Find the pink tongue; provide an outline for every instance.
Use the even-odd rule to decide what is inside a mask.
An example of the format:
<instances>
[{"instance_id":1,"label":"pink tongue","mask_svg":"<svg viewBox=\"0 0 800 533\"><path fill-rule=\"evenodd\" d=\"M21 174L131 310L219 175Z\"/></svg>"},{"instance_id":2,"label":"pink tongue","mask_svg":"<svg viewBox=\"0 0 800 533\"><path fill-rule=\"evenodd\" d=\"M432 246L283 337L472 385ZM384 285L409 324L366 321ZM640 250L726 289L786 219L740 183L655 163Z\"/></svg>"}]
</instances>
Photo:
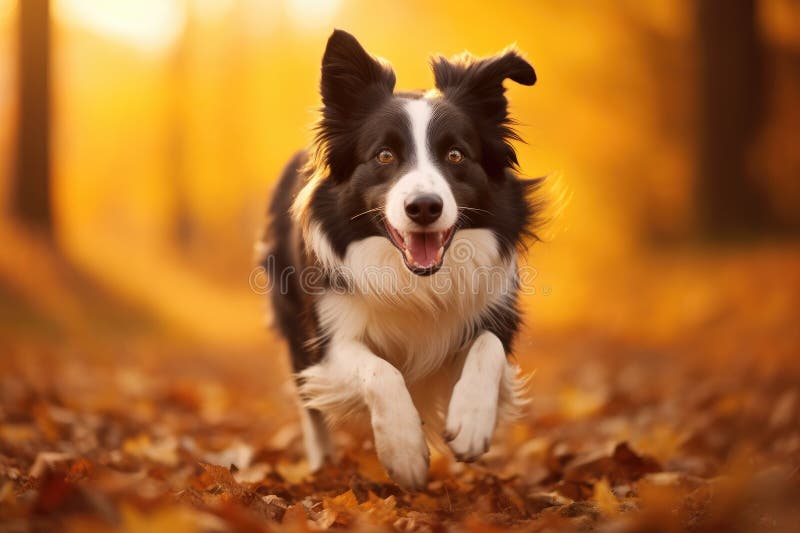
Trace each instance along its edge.
<instances>
[{"instance_id":1,"label":"pink tongue","mask_svg":"<svg viewBox=\"0 0 800 533\"><path fill-rule=\"evenodd\" d=\"M442 235L439 231L435 233L411 233L407 245L415 264L424 268L428 268L435 265L438 251L442 244Z\"/></svg>"}]
</instances>

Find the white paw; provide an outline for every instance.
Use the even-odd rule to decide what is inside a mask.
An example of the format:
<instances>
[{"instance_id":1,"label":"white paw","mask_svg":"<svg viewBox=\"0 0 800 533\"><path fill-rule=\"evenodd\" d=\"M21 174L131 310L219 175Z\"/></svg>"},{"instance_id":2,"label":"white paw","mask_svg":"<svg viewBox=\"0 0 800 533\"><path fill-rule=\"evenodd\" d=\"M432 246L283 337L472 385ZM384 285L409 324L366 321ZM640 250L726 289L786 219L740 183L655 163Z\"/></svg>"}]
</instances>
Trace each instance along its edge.
<instances>
[{"instance_id":1,"label":"white paw","mask_svg":"<svg viewBox=\"0 0 800 533\"><path fill-rule=\"evenodd\" d=\"M301 408L301 420L304 445L310 471L315 472L322 468L326 460L331 455L331 445L327 427L323 418L319 411Z\"/></svg>"},{"instance_id":2,"label":"white paw","mask_svg":"<svg viewBox=\"0 0 800 533\"><path fill-rule=\"evenodd\" d=\"M497 399L480 394L480 390L468 386L463 382L459 382L454 389L448 411L445 427L444 437L457 460L465 462L472 462L488 451L490 443L495 427L497 412Z\"/></svg>"},{"instance_id":3,"label":"white paw","mask_svg":"<svg viewBox=\"0 0 800 533\"><path fill-rule=\"evenodd\" d=\"M430 453L423 433L420 418L413 406L405 409L392 409L393 413L373 413L372 423L377 454L380 461L393 481L402 487L411 490L419 490L425 487L430 460Z\"/></svg>"}]
</instances>

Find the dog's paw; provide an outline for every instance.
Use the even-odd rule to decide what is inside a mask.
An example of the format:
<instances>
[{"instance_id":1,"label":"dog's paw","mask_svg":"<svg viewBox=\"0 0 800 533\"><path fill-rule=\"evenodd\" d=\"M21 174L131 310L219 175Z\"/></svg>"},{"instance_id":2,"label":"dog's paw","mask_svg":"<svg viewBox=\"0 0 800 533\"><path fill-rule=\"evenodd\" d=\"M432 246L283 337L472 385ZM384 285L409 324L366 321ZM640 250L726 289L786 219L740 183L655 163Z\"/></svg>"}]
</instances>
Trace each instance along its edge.
<instances>
[{"instance_id":1,"label":"dog's paw","mask_svg":"<svg viewBox=\"0 0 800 533\"><path fill-rule=\"evenodd\" d=\"M423 433L420 419L416 411L414 411L403 416L373 416L372 422L376 449L379 460L393 481L403 488L411 490L419 490L425 487L430 460L430 453Z\"/></svg>"},{"instance_id":2,"label":"dog's paw","mask_svg":"<svg viewBox=\"0 0 800 533\"><path fill-rule=\"evenodd\" d=\"M489 399L466 387L460 387L456 385L449 407L445 427L444 437L457 460L464 462L472 462L488 451L490 443L495 427L497 412L497 401Z\"/></svg>"},{"instance_id":3,"label":"dog's paw","mask_svg":"<svg viewBox=\"0 0 800 533\"><path fill-rule=\"evenodd\" d=\"M303 441L309 468L311 472L315 472L321 469L331 454L331 444L327 426L324 421L322 414L318 411L301 408L301 421L303 432Z\"/></svg>"}]
</instances>

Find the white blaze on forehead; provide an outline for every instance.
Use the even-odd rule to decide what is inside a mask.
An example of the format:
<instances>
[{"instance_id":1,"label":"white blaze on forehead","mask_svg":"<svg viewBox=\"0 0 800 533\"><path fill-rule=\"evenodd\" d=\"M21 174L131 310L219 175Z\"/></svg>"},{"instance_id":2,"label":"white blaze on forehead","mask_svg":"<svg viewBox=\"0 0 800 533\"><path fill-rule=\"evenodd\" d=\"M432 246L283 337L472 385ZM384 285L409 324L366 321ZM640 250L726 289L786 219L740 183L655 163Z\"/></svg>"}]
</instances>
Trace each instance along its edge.
<instances>
[{"instance_id":1,"label":"white blaze on forehead","mask_svg":"<svg viewBox=\"0 0 800 533\"><path fill-rule=\"evenodd\" d=\"M399 179L388 192L386 204L386 215L390 224L402 233L421 229L405 214L405 205L408 200L420 194L430 193L439 195L443 202L442 215L435 223L425 229L433 232L446 230L455 224L458 212L456 202L449 184L434 163L434 156L431 152L428 140L428 131L433 112L431 102L425 99L408 100L404 107L409 119L413 148L412 165L408 172Z\"/></svg>"},{"instance_id":2,"label":"white blaze on forehead","mask_svg":"<svg viewBox=\"0 0 800 533\"><path fill-rule=\"evenodd\" d=\"M417 167L433 167L429 150L427 134L428 128L432 115L432 108L429 101L422 99L412 100L405 104L406 111L409 117Z\"/></svg>"}]
</instances>

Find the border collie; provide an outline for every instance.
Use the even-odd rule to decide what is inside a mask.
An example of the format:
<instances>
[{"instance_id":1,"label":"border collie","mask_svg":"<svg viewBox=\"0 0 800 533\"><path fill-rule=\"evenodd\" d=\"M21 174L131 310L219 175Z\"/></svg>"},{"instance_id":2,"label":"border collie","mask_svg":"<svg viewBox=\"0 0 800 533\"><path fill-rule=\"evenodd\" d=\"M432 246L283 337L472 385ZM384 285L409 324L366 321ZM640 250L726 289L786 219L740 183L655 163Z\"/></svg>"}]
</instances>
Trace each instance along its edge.
<instances>
[{"instance_id":1,"label":"border collie","mask_svg":"<svg viewBox=\"0 0 800 533\"><path fill-rule=\"evenodd\" d=\"M310 467L317 470L331 453L328 426L349 419L369 420L378 457L392 479L402 487L419 490L425 483L429 462L428 441L443 447L445 441L458 461L474 461L487 451L498 420L514 417L526 401L518 367L506 360L520 324L518 253L534 235L531 229L540 209L530 199L540 180L523 180L516 176L517 158L511 142L519 139L508 115L504 79L531 86L537 79L533 68L513 47L488 58L475 58L466 53L449 61L441 56L432 60L436 89L426 92L395 92L395 74L387 63L367 53L352 35L336 29L327 42L321 69L322 109L311 148L295 155L281 176L270 205L264 264L270 280L275 324L288 343L301 401L304 442Z\"/></svg>"}]
</instances>

